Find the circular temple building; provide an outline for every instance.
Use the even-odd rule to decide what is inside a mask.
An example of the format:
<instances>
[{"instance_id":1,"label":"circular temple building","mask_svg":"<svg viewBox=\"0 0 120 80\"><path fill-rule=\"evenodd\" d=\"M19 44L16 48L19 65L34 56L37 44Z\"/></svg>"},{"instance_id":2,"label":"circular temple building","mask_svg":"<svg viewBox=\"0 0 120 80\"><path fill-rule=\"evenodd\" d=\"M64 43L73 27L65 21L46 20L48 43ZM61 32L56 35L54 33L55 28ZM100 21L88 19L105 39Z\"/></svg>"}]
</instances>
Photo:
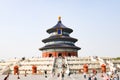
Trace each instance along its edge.
<instances>
[{"instance_id":1,"label":"circular temple building","mask_svg":"<svg viewBox=\"0 0 120 80\"><path fill-rule=\"evenodd\" d=\"M41 50L42 52L42 57L59 57L59 56L63 57L67 57L74 56L78 57L78 53L76 52L82 48L80 48L76 46L75 47L75 42L77 42L77 39L75 38L70 37L70 33L74 32L73 31L73 30L67 27L62 24L61 17L58 17L58 21L56 25L51 28L47 30L47 33L51 34L49 35L51 36L47 38L42 40L42 42L46 43L44 44L46 45L38 50Z\"/></svg>"}]
</instances>

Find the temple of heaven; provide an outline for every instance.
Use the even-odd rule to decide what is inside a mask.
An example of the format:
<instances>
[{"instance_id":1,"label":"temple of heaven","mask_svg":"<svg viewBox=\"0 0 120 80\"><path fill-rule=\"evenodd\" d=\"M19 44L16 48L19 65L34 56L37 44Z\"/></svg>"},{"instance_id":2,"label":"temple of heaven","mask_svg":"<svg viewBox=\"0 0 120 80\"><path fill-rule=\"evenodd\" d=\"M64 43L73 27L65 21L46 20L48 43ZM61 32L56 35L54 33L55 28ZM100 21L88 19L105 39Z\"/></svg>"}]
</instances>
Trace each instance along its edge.
<instances>
[{"instance_id":1,"label":"temple of heaven","mask_svg":"<svg viewBox=\"0 0 120 80\"><path fill-rule=\"evenodd\" d=\"M110 73L109 77L114 75L112 73L120 72L120 59L116 58L106 57L90 56L82 57L78 56L78 50L80 50L82 48L75 46L75 42L77 42L77 39L71 37L70 34L71 32L72 34L73 30L63 25L61 21L61 17L58 17L58 21L56 25L46 31L50 34L50 37L47 38L42 40L45 44L42 48L38 49L42 51L42 57L40 56L41 57L24 58L26 57L18 58L11 58L7 60L0 60L0 80L5 80L4 77L6 78L8 75L9 79L10 80L18 80L19 76L21 80L40 80L38 79L45 80L54 80L56 79L63 80L61 77L64 75L61 74L65 74L64 77L64 80L79 80L77 79L84 80L86 79L80 75L79 76L76 74L87 74L86 77L87 80L88 80L88 76L89 77L93 77L92 79L93 80L93 78L96 77L96 73L102 73L103 76L105 72L106 74ZM99 79L97 80L101 80L106 79L106 76L102 77L100 77L102 75L98 76ZM75 73L76 75L69 76L72 74ZM15 74L10 76L9 78L9 74ZM30 76L27 77L28 73ZM25 75L25 77L22 76ZM44 74L45 76L45 77L43 76ZM68 76L65 75L67 74ZM42 75L41 77L39 76ZM51 75L52 73L52 77ZM89 75L90 73L90 76ZM92 74L94 75L91 75Z\"/></svg>"},{"instance_id":2,"label":"temple of heaven","mask_svg":"<svg viewBox=\"0 0 120 80\"><path fill-rule=\"evenodd\" d=\"M49 35L51 36L47 38L42 40L42 42L46 43L44 44L46 45L38 50L41 50L42 52L42 57L59 57L59 56L63 57L67 57L74 56L78 57L78 52L77 54L78 50L82 49L79 47L75 46L75 42L77 42L77 39L75 38L70 37L70 33L74 32L73 31L73 30L67 27L62 24L61 17L58 17L58 21L56 25L51 28L47 30L47 33L51 34Z\"/></svg>"}]
</instances>

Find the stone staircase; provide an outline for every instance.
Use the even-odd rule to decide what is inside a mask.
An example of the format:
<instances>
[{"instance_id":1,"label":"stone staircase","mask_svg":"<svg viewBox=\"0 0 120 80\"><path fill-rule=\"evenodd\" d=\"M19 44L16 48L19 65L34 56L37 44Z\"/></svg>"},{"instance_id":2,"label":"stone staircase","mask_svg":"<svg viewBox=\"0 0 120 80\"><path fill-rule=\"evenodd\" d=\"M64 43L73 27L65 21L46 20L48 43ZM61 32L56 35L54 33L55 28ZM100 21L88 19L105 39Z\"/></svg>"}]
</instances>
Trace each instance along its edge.
<instances>
[{"instance_id":1,"label":"stone staircase","mask_svg":"<svg viewBox=\"0 0 120 80\"><path fill-rule=\"evenodd\" d=\"M67 66L65 65L67 65L65 59L61 57L57 57L59 58L55 58L54 68L53 72L56 73L60 73L67 70Z\"/></svg>"},{"instance_id":2,"label":"stone staircase","mask_svg":"<svg viewBox=\"0 0 120 80\"><path fill-rule=\"evenodd\" d=\"M99 57L95 58L91 58L91 60L94 60L95 62L95 60L99 62L101 64L99 65L105 64L107 69L109 70L107 71L115 71L117 69L113 66L115 65L111 62L113 61L107 60L105 60Z\"/></svg>"}]
</instances>

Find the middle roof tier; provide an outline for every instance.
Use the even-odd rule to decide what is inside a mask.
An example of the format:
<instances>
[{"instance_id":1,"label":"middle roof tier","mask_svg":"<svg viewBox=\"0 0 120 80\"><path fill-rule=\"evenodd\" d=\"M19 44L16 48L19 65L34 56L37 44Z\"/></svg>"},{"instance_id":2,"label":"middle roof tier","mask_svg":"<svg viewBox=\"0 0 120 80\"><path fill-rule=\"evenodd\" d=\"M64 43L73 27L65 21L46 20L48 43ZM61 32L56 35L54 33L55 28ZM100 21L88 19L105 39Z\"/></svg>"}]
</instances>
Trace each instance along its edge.
<instances>
[{"instance_id":1,"label":"middle roof tier","mask_svg":"<svg viewBox=\"0 0 120 80\"><path fill-rule=\"evenodd\" d=\"M47 42L56 41L70 41L75 43L75 42L78 40L69 36L67 36L55 35L56 36L51 36L47 38L42 40L42 42L47 43Z\"/></svg>"}]
</instances>

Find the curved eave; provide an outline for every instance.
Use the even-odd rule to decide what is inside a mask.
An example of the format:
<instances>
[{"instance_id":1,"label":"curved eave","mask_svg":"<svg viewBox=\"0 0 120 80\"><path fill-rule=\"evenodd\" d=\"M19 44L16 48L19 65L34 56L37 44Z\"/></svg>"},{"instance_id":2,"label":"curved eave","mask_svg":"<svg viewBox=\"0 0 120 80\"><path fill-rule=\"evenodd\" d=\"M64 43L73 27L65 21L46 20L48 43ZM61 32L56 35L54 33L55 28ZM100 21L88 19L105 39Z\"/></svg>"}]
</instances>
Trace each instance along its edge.
<instances>
[{"instance_id":1,"label":"curved eave","mask_svg":"<svg viewBox=\"0 0 120 80\"><path fill-rule=\"evenodd\" d=\"M53 49L68 49L66 48L71 49L75 49L80 50L81 48L80 47L67 45L61 44L56 44L58 45L55 44L53 45L48 45L38 49L40 50Z\"/></svg>"},{"instance_id":2,"label":"curved eave","mask_svg":"<svg viewBox=\"0 0 120 80\"><path fill-rule=\"evenodd\" d=\"M67 36L62 36L58 35L60 36L51 36L48 38L42 40L42 42L47 43L45 42L56 41L71 41L75 43L77 40L77 39Z\"/></svg>"},{"instance_id":3,"label":"curved eave","mask_svg":"<svg viewBox=\"0 0 120 80\"><path fill-rule=\"evenodd\" d=\"M40 50L53 49L75 49L80 50L81 48L74 46L53 46L47 47L49 46L45 46L41 48L38 49Z\"/></svg>"}]
</instances>

